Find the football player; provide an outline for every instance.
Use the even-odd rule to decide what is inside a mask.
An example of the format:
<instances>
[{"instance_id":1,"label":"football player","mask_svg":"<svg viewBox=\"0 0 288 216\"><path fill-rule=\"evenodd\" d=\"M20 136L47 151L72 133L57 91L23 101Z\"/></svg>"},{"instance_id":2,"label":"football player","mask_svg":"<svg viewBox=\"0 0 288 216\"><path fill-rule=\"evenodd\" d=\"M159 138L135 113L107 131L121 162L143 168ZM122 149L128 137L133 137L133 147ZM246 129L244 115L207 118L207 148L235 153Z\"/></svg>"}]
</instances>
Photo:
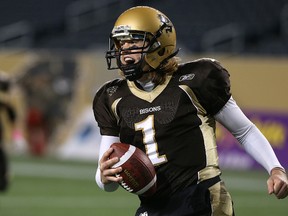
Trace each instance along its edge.
<instances>
[{"instance_id":1,"label":"football player","mask_svg":"<svg viewBox=\"0 0 288 216\"><path fill-rule=\"evenodd\" d=\"M11 84L9 76L4 72L0 72L0 191L3 191L7 190L9 181L8 180L8 163L4 145L5 140L4 137L5 125L6 127L7 122L3 121L6 119L13 125L15 123L16 117L16 113L14 107L11 103L10 90Z\"/></svg>"},{"instance_id":2,"label":"football player","mask_svg":"<svg viewBox=\"0 0 288 216\"><path fill-rule=\"evenodd\" d=\"M284 169L279 162L267 140L251 121L245 116L231 95L230 88L229 73L214 59L200 59L185 63L179 63L176 55L178 51L176 47L176 33L172 22L161 12L153 8L144 6L138 6L127 10L118 17L110 37L110 48L106 54L108 69L119 69L123 77L105 83L96 93L93 103L93 111L101 132L102 138L100 145L99 162L95 178L99 187L106 191L113 191L118 188L121 177L115 177L123 168L110 168L120 160L109 156L113 150L110 145L115 142L121 142L133 145L143 150L148 156L154 165L157 173L157 191L153 196L147 197L139 196L141 203L135 215L147 215L151 216L162 215L168 216L183 215L234 215L232 200L230 195L220 177L221 173L219 166L215 135L215 126L217 121L226 127L236 138L246 151L266 169L270 176L267 182L269 194L274 193L280 200L288 195L287 177Z\"/></svg>"}]
</instances>

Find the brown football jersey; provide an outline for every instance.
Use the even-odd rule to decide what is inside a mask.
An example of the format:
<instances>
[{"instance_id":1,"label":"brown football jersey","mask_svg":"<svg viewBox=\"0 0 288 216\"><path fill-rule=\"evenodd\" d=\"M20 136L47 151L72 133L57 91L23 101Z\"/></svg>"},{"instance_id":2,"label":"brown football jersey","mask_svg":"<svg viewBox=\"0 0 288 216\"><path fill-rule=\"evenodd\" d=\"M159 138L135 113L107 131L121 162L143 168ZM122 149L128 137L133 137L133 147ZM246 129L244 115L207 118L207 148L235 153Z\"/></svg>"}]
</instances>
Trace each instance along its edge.
<instances>
[{"instance_id":1,"label":"brown football jersey","mask_svg":"<svg viewBox=\"0 0 288 216\"><path fill-rule=\"evenodd\" d=\"M161 85L156 86L151 92L146 92L135 82L131 82L124 79L115 79L104 84L96 93L93 103L93 108L94 114L102 135L119 136L121 142L131 144L143 150L148 156L156 168L158 190L155 196L163 196L166 194L170 194L195 182L198 176L198 172L208 166L218 167L218 158L216 149L215 126L215 121L213 117L226 103L231 96L230 87L229 74L217 61L210 59L201 59L180 65L177 71L172 75L167 77L166 81Z\"/></svg>"}]
</instances>

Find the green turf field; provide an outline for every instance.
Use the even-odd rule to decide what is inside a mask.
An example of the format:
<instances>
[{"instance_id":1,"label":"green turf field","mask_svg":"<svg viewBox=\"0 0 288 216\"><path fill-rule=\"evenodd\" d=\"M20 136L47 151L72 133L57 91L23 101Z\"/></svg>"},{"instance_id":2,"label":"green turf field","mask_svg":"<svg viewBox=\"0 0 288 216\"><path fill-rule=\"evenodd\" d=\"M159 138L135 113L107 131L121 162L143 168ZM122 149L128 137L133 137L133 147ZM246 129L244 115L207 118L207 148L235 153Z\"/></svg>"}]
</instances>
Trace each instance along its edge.
<instances>
[{"instance_id":1,"label":"green turf field","mask_svg":"<svg viewBox=\"0 0 288 216\"><path fill-rule=\"evenodd\" d=\"M128 193L120 188L117 192L109 193L101 191L97 186L94 180L95 163L84 163L69 161L62 162L58 160L34 158L10 158L10 165L13 175L11 187L8 192L0 195L0 216L89 216L125 216L134 215L134 212L138 205L138 198L134 195ZM255 173L249 172L237 172L226 171L222 178L225 179L227 187L230 189L235 203L236 215L239 216L286 216L288 213L288 199L284 200L278 200L272 196L267 195L266 190L266 180L267 176L265 172L259 172Z\"/></svg>"}]
</instances>

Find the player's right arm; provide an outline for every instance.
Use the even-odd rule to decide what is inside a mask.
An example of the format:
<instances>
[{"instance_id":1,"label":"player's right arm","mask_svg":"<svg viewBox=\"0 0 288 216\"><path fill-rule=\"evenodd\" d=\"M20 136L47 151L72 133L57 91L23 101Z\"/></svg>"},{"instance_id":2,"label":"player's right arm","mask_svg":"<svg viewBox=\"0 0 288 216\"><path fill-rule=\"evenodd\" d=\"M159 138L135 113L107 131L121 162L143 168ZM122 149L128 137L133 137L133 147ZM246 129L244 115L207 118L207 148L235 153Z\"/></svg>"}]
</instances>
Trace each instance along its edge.
<instances>
[{"instance_id":1,"label":"player's right arm","mask_svg":"<svg viewBox=\"0 0 288 216\"><path fill-rule=\"evenodd\" d=\"M115 157L114 158L110 158L110 154L114 151L111 147L110 149L111 144L115 142L119 142L119 137L109 136L102 136L99 152L99 158L98 165L95 177L96 182L98 186L102 189L106 191L115 191L118 187L119 186L118 182L122 181L122 177L117 177L114 175L122 171L121 167L114 168L110 168L119 161L119 158Z\"/></svg>"},{"instance_id":2,"label":"player's right arm","mask_svg":"<svg viewBox=\"0 0 288 216\"><path fill-rule=\"evenodd\" d=\"M121 167L111 169L113 165L119 161L119 158L110 158L110 154L111 154L113 150L110 146L115 142L121 142L118 136L119 132L117 121L111 110L111 105L109 101L108 96L109 88L114 85L113 81L107 83L98 90L95 96L93 103L93 109L94 115L100 129L101 137L98 159L98 166L96 172L95 179L98 186L102 189L106 191L115 191L119 186L118 182L122 181L121 177L116 177L115 174L121 172Z\"/></svg>"}]
</instances>

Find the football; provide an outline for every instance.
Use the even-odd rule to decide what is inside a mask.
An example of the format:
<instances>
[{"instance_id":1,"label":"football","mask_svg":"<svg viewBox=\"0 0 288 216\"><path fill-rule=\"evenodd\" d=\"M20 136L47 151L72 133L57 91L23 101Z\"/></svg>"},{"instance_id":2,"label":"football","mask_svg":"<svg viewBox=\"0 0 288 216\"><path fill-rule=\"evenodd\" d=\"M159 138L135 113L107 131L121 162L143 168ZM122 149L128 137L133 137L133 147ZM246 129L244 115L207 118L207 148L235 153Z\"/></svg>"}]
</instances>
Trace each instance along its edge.
<instances>
[{"instance_id":1,"label":"football","mask_svg":"<svg viewBox=\"0 0 288 216\"><path fill-rule=\"evenodd\" d=\"M156 189L156 173L154 167L152 163L146 154L140 149L132 145L121 143L114 143L110 146L114 149L110 157L117 157L121 160L112 167L114 168L122 166L122 171L115 176L120 176L124 179L119 183L126 191L142 196L150 196L155 193Z\"/></svg>"}]
</instances>

